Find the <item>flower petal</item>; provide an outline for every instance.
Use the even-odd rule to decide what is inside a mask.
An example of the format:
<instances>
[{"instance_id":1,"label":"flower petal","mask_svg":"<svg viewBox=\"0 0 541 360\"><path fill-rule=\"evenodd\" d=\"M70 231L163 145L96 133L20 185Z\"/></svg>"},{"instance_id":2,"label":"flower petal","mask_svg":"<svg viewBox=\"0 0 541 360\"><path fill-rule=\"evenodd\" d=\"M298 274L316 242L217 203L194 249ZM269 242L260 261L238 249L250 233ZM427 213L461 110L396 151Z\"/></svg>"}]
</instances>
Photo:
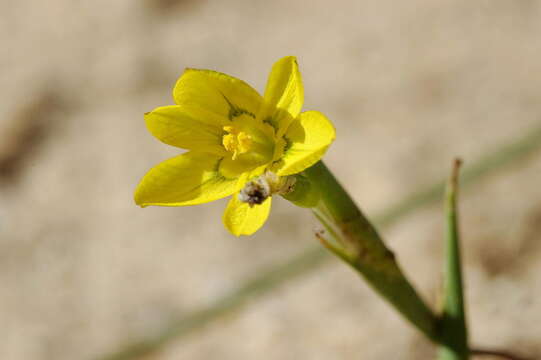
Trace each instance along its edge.
<instances>
[{"instance_id":1,"label":"flower petal","mask_svg":"<svg viewBox=\"0 0 541 360\"><path fill-rule=\"evenodd\" d=\"M150 205L175 206L195 205L212 201L228 196L241 189L246 180L247 175L236 178L226 178L219 170L222 158L208 154L196 152L188 152L181 155L162 162L150 170L141 181L135 192L135 202L142 207Z\"/></svg>"},{"instance_id":2,"label":"flower petal","mask_svg":"<svg viewBox=\"0 0 541 360\"><path fill-rule=\"evenodd\" d=\"M245 159L245 155L239 155L234 161L231 156L224 157L220 164L220 173L229 178L238 177L245 173L251 173L260 168L265 166L255 163L250 159Z\"/></svg>"},{"instance_id":3,"label":"flower petal","mask_svg":"<svg viewBox=\"0 0 541 360\"><path fill-rule=\"evenodd\" d=\"M287 143L286 148L282 157L275 167L276 175L285 176L300 172L316 163L323 155L329 146L335 138L335 130L331 122L322 113L315 111L309 111L300 114L298 118L291 124L284 136Z\"/></svg>"},{"instance_id":4,"label":"flower petal","mask_svg":"<svg viewBox=\"0 0 541 360\"><path fill-rule=\"evenodd\" d=\"M207 152L219 155L225 155L226 152L222 145L223 127L231 122L227 118L218 116L194 107L174 105L156 108L151 112L145 114L145 119L148 130L157 138L164 143L174 146L186 149L193 149L203 152Z\"/></svg>"},{"instance_id":5,"label":"flower petal","mask_svg":"<svg viewBox=\"0 0 541 360\"><path fill-rule=\"evenodd\" d=\"M293 55L281 59L274 64L269 76L264 96L264 98L267 109L264 110L263 119L269 118L270 123L276 128L279 137L283 134L292 120L296 118L300 112L302 108L304 100L304 91L301 77L296 59Z\"/></svg>"},{"instance_id":6,"label":"flower petal","mask_svg":"<svg viewBox=\"0 0 541 360\"><path fill-rule=\"evenodd\" d=\"M258 112L262 102L261 96L249 85L243 81L222 73L209 70L186 69L182 76L178 80L173 91L173 96L175 101L178 105L194 107L201 109L205 109L219 116L231 119L236 116L242 114L251 114L253 118Z\"/></svg>"},{"instance_id":7,"label":"flower petal","mask_svg":"<svg viewBox=\"0 0 541 360\"><path fill-rule=\"evenodd\" d=\"M269 216L271 205L271 197L267 198L262 204L251 207L246 203L241 202L238 198L238 192L231 197L223 216L223 221L226 228L235 236L246 235L250 235L256 232L265 222Z\"/></svg>"}]
</instances>

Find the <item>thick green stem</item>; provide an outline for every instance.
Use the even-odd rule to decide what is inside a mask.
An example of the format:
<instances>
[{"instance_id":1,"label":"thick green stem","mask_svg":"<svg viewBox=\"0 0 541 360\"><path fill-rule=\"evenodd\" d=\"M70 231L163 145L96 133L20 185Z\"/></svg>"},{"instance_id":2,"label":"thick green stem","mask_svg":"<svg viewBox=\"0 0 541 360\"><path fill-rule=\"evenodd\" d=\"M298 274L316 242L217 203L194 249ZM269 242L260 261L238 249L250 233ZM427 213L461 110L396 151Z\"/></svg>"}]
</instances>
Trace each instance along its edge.
<instances>
[{"instance_id":1,"label":"thick green stem","mask_svg":"<svg viewBox=\"0 0 541 360\"><path fill-rule=\"evenodd\" d=\"M445 200L446 230L446 251L445 274L445 289L444 306L441 321L441 328L442 344L439 353L439 360L467 360L469 357L466 320L465 316L461 259L459 241L457 201L458 193L458 172L460 165L460 161L456 160L447 188Z\"/></svg>"},{"instance_id":2,"label":"thick green stem","mask_svg":"<svg viewBox=\"0 0 541 360\"><path fill-rule=\"evenodd\" d=\"M327 244L329 249L340 249L339 256L353 267L370 285L374 289L416 327L431 340L438 341L437 324L437 318L415 290L403 273L395 259L394 255L385 245L375 229L362 213L347 193L328 169L323 162L319 162L305 171L305 175L320 192L320 201L313 209L314 213L324 224L337 244Z\"/></svg>"}]
</instances>

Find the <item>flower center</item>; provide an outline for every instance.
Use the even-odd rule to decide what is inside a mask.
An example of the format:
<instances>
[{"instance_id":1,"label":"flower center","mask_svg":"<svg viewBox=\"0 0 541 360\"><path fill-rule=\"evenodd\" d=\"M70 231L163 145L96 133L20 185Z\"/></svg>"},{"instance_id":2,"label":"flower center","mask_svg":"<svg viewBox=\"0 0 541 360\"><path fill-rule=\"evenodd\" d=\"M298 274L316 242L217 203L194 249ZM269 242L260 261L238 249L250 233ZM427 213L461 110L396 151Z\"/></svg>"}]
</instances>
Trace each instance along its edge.
<instances>
[{"instance_id":1,"label":"flower center","mask_svg":"<svg viewBox=\"0 0 541 360\"><path fill-rule=\"evenodd\" d=\"M226 150L233 153L232 159L235 160L239 154L242 154L248 152L253 144L252 137L244 131L240 131L233 126L224 126L222 129L228 133L223 136L222 143Z\"/></svg>"},{"instance_id":2,"label":"flower center","mask_svg":"<svg viewBox=\"0 0 541 360\"><path fill-rule=\"evenodd\" d=\"M229 159L241 166L252 169L272 161L275 148L274 129L269 125L264 123L250 115L242 114L233 119L230 123L224 124L222 137L221 141L224 149L230 155Z\"/></svg>"}]
</instances>

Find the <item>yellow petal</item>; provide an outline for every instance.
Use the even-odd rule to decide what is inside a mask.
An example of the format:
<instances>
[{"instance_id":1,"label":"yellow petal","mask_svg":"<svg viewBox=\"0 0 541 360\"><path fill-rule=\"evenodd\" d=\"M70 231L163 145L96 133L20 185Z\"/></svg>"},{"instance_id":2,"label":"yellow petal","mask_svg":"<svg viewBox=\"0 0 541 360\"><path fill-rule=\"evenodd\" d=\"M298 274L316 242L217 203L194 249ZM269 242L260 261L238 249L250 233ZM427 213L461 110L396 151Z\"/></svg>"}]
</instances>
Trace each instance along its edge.
<instances>
[{"instance_id":1,"label":"yellow petal","mask_svg":"<svg viewBox=\"0 0 541 360\"><path fill-rule=\"evenodd\" d=\"M223 221L225 226L232 234L237 236L244 235L250 235L256 232L265 222L269 216L271 205L271 197L267 198L262 204L251 207L246 203L241 202L238 198L238 193L235 193L230 200L223 215Z\"/></svg>"},{"instance_id":2,"label":"yellow petal","mask_svg":"<svg viewBox=\"0 0 541 360\"><path fill-rule=\"evenodd\" d=\"M200 204L226 197L241 189L245 182L248 175L241 176L237 178L226 178L219 170L222 158L208 154L196 152L188 152L181 155L162 162L150 170L141 181L135 192L135 202L141 206L155 205L168 206L180 206Z\"/></svg>"},{"instance_id":3,"label":"yellow petal","mask_svg":"<svg viewBox=\"0 0 541 360\"><path fill-rule=\"evenodd\" d=\"M265 120L269 119L270 123L274 126L280 137L295 117L297 117L302 108L304 99L304 91L301 77L296 59L292 55L281 59L274 64L268 80L264 96L266 109L263 110L262 118Z\"/></svg>"},{"instance_id":4,"label":"yellow petal","mask_svg":"<svg viewBox=\"0 0 541 360\"><path fill-rule=\"evenodd\" d=\"M258 112L262 102L261 96L249 85L243 81L222 73L209 70L186 69L186 70L177 82L173 91L173 96L175 101L178 105L185 106L194 107L207 110L219 116L231 119L237 115L246 114L251 114L253 118Z\"/></svg>"},{"instance_id":5,"label":"yellow petal","mask_svg":"<svg viewBox=\"0 0 541 360\"><path fill-rule=\"evenodd\" d=\"M275 168L276 173L280 176L284 176L298 173L311 166L317 162L323 155L329 146L335 138L335 130L332 124L322 113L315 111L309 111L300 114L298 118L291 124L284 136L287 143L286 148L282 157Z\"/></svg>"},{"instance_id":6,"label":"yellow petal","mask_svg":"<svg viewBox=\"0 0 541 360\"><path fill-rule=\"evenodd\" d=\"M147 127L154 136L163 142L170 145L186 149L193 149L202 152L208 152L219 155L225 155L226 152L222 145L223 127L230 122L227 118L218 116L198 108L186 106L180 106L176 105L157 108L151 112L145 114L145 119Z\"/></svg>"},{"instance_id":7,"label":"yellow petal","mask_svg":"<svg viewBox=\"0 0 541 360\"><path fill-rule=\"evenodd\" d=\"M229 178L237 177L241 176L241 174L250 172L261 166L257 163L255 163L249 159L244 159L247 157L243 154L238 156L235 160L230 156L225 156L220 165L220 173Z\"/></svg>"}]
</instances>

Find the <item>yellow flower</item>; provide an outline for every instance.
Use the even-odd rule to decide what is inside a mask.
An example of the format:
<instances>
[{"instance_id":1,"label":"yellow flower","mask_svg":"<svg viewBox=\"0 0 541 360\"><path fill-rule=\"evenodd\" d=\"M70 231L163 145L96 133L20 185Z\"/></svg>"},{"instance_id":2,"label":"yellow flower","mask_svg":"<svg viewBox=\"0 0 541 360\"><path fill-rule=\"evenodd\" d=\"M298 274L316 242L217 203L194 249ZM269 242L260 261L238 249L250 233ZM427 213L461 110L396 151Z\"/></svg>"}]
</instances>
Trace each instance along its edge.
<instances>
[{"instance_id":1,"label":"yellow flower","mask_svg":"<svg viewBox=\"0 0 541 360\"><path fill-rule=\"evenodd\" d=\"M235 235L250 235L259 229L267 219L271 205L271 197L263 199L261 204L248 203L239 193L249 181L269 173L276 179L301 172L318 161L335 138L335 131L329 120L321 113L314 111L301 112L304 98L303 86L295 57L284 57L273 65L263 98L245 82L224 74L208 70L187 69L174 86L173 95L176 105L160 107L144 115L149 132L163 142L189 151L158 164L145 175L135 191L135 202L139 205L181 206L201 204L233 195L227 206L223 218L226 228Z\"/></svg>"}]
</instances>

